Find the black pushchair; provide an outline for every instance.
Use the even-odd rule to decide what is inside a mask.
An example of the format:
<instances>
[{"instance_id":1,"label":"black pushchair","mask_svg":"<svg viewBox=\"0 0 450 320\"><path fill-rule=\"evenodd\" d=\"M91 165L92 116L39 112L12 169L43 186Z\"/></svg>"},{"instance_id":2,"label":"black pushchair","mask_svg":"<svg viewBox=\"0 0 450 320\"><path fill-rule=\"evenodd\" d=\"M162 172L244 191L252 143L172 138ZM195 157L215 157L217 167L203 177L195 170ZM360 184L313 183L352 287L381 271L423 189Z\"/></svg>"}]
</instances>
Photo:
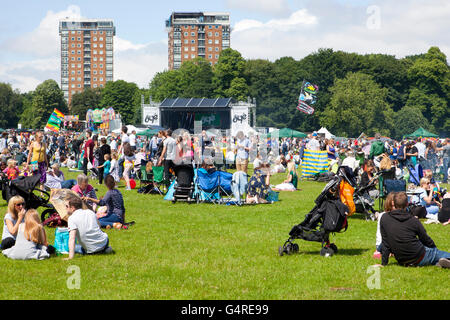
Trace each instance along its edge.
<instances>
[{"instance_id":1,"label":"black pushchair","mask_svg":"<svg viewBox=\"0 0 450 320\"><path fill-rule=\"evenodd\" d=\"M174 187L173 199L172 202L176 204L176 201L185 201L189 203L196 201L194 197L194 170L192 165L177 165L174 169L176 180Z\"/></svg>"},{"instance_id":2,"label":"black pushchair","mask_svg":"<svg viewBox=\"0 0 450 320\"><path fill-rule=\"evenodd\" d=\"M46 208L41 214L41 219L44 225L55 226L62 226L66 224L66 222L60 218L54 206L49 202L50 198L50 194L46 191L38 188L41 175L39 174L34 174L34 175L27 177L22 176L13 180L9 180L2 174L0 181L0 185L2 193L2 198L8 202L12 197L18 195L25 199L25 209L36 209L40 207Z\"/></svg>"},{"instance_id":3,"label":"black pushchair","mask_svg":"<svg viewBox=\"0 0 450 320\"><path fill-rule=\"evenodd\" d=\"M370 220L375 221L375 211L374 207L375 203L375 199L372 198L369 193L369 190L373 189L377 184L379 180L379 176L381 175L381 172L376 172L368 184L364 186L359 185L355 190L354 195L354 200L356 212L364 214L365 218L368 222Z\"/></svg>"},{"instance_id":4,"label":"black pushchair","mask_svg":"<svg viewBox=\"0 0 450 320\"><path fill-rule=\"evenodd\" d=\"M355 187L356 182L351 172L348 167L340 167L336 175L329 181L315 201L315 207L306 215L304 220L299 224L294 226L289 233L289 238L278 250L280 256L286 254L290 255L299 251L299 245L291 241L298 239L309 241L321 242L322 246L320 253L321 256L331 256L337 252L337 247L334 243L330 243L329 237L330 233L341 232L342 230L346 231L348 226L347 220L347 216L349 209L340 199L340 185L343 180Z\"/></svg>"}]
</instances>

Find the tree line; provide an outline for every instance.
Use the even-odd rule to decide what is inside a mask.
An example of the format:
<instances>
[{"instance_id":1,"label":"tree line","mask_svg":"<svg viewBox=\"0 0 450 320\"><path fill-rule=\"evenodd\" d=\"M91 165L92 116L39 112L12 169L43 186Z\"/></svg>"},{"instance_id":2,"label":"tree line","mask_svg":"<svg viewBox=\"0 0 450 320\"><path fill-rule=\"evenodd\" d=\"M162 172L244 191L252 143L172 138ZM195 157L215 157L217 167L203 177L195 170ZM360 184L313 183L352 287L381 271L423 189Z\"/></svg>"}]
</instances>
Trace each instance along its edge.
<instances>
[{"instance_id":1,"label":"tree line","mask_svg":"<svg viewBox=\"0 0 450 320\"><path fill-rule=\"evenodd\" d=\"M9 84L0 83L0 108L5 111L0 114L0 127L16 127L19 122L23 127L34 128L43 127L55 106L65 113L78 114L83 120L88 109L112 107L120 113L126 123L141 123L141 95L147 100L150 95L154 101L161 101L166 98L187 97L202 98L229 97L245 101L250 97L256 99L257 127L287 127L301 131L310 132L324 126L337 136L356 137L363 132L369 136L377 132L397 139L421 127L444 136L450 136L450 71L445 54L437 47L432 47L425 53L398 59L394 56L383 54L359 54L321 48L300 60L289 57L282 57L272 62L264 59L244 59L238 51L231 49L223 50L216 65L212 66L203 57L184 62L179 69L159 72L151 80L148 88L139 88L135 83L119 80L107 83L104 88L87 89L72 96L71 105L67 106L58 84L53 80L46 80L32 92L22 93L12 89ZM319 86L314 115L307 115L295 109L303 79Z\"/></svg>"}]
</instances>

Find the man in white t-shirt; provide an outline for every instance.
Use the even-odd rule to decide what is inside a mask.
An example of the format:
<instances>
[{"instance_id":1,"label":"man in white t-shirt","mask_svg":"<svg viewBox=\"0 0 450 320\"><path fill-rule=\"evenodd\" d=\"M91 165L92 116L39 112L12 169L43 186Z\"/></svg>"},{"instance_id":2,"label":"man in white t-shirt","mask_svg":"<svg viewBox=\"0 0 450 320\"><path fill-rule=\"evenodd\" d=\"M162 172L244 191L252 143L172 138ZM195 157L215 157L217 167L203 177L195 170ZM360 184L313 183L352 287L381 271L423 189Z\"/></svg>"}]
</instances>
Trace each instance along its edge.
<instances>
[{"instance_id":1,"label":"man in white t-shirt","mask_svg":"<svg viewBox=\"0 0 450 320\"><path fill-rule=\"evenodd\" d=\"M130 136L129 134L129 142L132 150L135 151L136 151L136 132L134 129L131 134Z\"/></svg>"},{"instance_id":2,"label":"man in white t-shirt","mask_svg":"<svg viewBox=\"0 0 450 320\"><path fill-rule=\"evenodd\" d=\"M422 157L424 160L425 156L426 146L420 139L418 139L415 145L418 151L418 159L420 160Z\"/></svg>"},{"instance_id":3,"label":"man in white t-shirt","mask_svg":"<svg viewBox=\"0 0 450 320\"><path fill-rule=\"evenodd\" d=\"M75 241L76 239L81 246L81 253L84 254L111 253L113 251L109 244L109 240L108 235L101 230L95 213L88 209L82 209L82 201L79 196L69 193L65 200L67 211L69 216L68 220L69 238L69 257L65 260L73 259L75 254Z\"/></svg>"}]
</instances>

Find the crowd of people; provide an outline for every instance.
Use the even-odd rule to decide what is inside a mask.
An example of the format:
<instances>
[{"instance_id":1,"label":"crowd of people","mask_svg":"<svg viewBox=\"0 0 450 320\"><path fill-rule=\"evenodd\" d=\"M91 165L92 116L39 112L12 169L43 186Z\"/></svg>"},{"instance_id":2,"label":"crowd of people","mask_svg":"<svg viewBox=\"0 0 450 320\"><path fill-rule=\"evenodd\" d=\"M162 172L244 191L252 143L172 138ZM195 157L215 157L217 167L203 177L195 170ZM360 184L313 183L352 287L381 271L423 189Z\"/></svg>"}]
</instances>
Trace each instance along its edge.
<instances>
[{"instance_id":1,"label":"crowd of people","mask_svg":"<svg viewBox=\"0 0 450 320\"><path fill-rule=\"evenodd\" d=\"M90 131L78 132L45 133L41 131L31 132L3 132L0 138L1 171L7 179L14 180L21 176L40 174L40 188L45 189L71 189L77 199L71 198L67 204L70 209L69 226L71 248L69 257L73 257L72 242L76 236L82 247L79 252L88 253L111 251L107 238L101 228L113 228L120 229L125 226L125 207L123 193L116 187L123 178L125 185L124 193L133 190L132 179L138 179L141 165L147 163L164 168L164 182L169 183L175 167L182 163L210 169L224 170L233 169L249 177L245 201L249 203L268 203L272 191L298 191L301 177L298 173L305 150L326 151L330 172L341 166L347 166L358 175L361 185L369 184L377 170L391 171L394 177L405 175L408 167L420 164L426 172L426 176L419 186L418 202L425 207L429 218L438 217L443 205L433 194L429 187L439 181L446 183L448 179L450 152L450 139L438 140L421 139L396 141L382 138L377 134L374 139L348 139L342 140L328 139L314 132L306 138L269 138L259 135L246 136L240 131L235 137L224 137L203 131L197 135L161 130L152 137L140 136L135 131L129 132L127 127L123 126L120 134L94 134ZM3 230L2 245L3 250L13 247L18 238L21 222L27 220L21 199L10 200ZM44 235L34 239L39 249L35 257L45 257L50 251ZM286 179L276 186L270 183L271 176L278 173L286 173ZM103 197L97 197L94 180L106 186L108 191ZM76 179L66 179L60 167L66 167L71 171L80 171ZM80 210L88 210L91 214L82 222L80 218ZM372 197L378 197L379 190L375 186L369 191ZM93 236L87 236L85 228L93 229ZM30 241L28 228L25 232L25 240ZM30 222L35 214L30 210ZM443 223L448 223L449 219L442 218Z\"/></svg>"}]
</instances>

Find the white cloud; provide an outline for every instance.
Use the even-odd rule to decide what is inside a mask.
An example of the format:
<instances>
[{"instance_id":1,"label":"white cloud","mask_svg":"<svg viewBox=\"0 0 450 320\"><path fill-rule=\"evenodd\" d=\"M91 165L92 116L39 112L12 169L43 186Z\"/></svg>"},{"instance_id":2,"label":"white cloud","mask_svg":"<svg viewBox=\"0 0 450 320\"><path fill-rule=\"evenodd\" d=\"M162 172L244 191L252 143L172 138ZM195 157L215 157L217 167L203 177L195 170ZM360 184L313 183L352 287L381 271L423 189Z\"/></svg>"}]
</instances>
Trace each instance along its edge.
<instances>
[{"instance_id":1,"label":"white cloud","mask_svg":"<svg viewBox=\"0 0 450 320\"><path fill-rule=\"evenodd\" d=\"M114 39L114 51L117 52L125 51L130 50L137 50L145 48L147 46L144 44L134 44L131 42L127 40L120 38L116 36Z\"/></svg>"},{"instance_id":2,"label":"white cloud","mask_svg":"<svg viewBox=\"0 0 450 320\"><path fill-rule=\"evenodd\" d=\"M60 42L58 25L60 20L67 17L76 19L77 18L82 18L79 6L71 5L65 10L58 12L48 11L45 17L41 21L38 27L34 30L17 38L8 40L0 46L1 49L14 52L40 57L47 57L51 55L56 55L58 52Z\"/></svg>"},{"instance_id":3,"label":"white cloud","mask_svg":"<svg viewBox=\"0 0 450 320\"><path fill-rule=\"evenodd\" d=\"M147 88L151 80L156 73L168 69L167 44L166 42L151 43L146 45L135 45L130 42L115 53L114 70L114 80L123 80L136 83L141 88Z\"/></svg>"},{"instance_id":4,"label":"white cloud","mask_svg":"<svg viewBox=\"0 0 450 320\"><path fill-rule=\"evenodd\" d=\"M285 56L291 56L298 60L322 47L364 54L369 53L382 53L394 55L400 58L407 55L424 53L432 46L437 46L450 58L450 39L445 31L450 29L450 2L445 0L431 0L426 2L418 0L408 0L396 2L387 0L380 0L377 5L379 16L373 16L373 11L367 11L367 7L344 6L329 0L322 2L311 2L306 8L296 11L288 18L271 20L267 22L255 20L243 20L236 23L231 36L231 46L240 52L246 58L260 58L273 60ZM367 21L374 18L379 20L374 29L367 26Z\"/></svg>"},{"instance_id":5,"label":"white cloud","mask_svg":"<svg viewBox=\"0 0 450 320\"><path fill-rule=\"evenodd\" d=\"M289 14L290 10L287 0L227 0L226 3L227 6L232 9L239 9L248 11L253 12L257 12L280 16L284 15Z\"/></svg>"},{"instance_id":6,"label":"white cloud","mask_svg":"<svg viewBox=\"0 0 450 320\"><path fill-rule=\"evenodd\" d=\"M236 23L233 29L234 33L243 31L251 29L264 29L278 31L282 31L299 30L299 28L310 25L316 25L318 21L317 17L309 14L306 9L302 9L292 13L288 18L280 19L273 19L265 23L255 20L251 20L245 19ZM263 30L259 30L260 32Z\"/></svg>"}]
</instances>

